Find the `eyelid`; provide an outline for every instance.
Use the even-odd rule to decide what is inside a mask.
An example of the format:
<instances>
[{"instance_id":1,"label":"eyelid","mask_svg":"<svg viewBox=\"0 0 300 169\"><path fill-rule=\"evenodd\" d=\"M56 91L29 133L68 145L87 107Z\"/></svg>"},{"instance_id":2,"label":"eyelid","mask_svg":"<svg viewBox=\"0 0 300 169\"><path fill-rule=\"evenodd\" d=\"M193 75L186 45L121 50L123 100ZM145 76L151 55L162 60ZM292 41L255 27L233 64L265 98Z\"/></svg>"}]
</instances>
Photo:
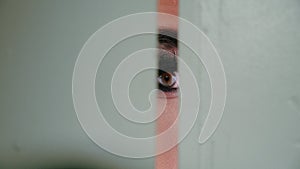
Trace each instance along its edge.
<instances>
[{"instance_id":1,"label":"eyelid","mask_svg":"<svg viewBox=\"0 0 300 169\"><path fill-rule=\"evenodd\" d=\"M177 59L175 54L177 53L173 50L172 51L160 50L159 53L159 59L158 57L159 61L158 66L160 70L162 70L166 72L173 72L177 71Z\"/></svg>"}]
</instances>

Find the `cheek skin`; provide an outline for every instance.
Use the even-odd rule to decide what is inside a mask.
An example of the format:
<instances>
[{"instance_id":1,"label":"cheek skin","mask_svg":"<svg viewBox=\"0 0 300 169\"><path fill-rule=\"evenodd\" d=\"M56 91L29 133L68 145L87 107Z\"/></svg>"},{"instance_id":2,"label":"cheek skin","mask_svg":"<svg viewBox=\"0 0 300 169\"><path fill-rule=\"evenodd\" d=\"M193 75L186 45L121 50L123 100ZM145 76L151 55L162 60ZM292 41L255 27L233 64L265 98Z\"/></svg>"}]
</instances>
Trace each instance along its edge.
<instances>
[{"instance_id":1,"label":"cheek skin","mask_svg":"<svg viewBox=\"0 0 300 169\"><path fill-rule=\"evenodd\" d=\"M172 144L177 142L178 134L178 125L176 120L176 123L175 121L177 117L179 109L178 106L179 100L178 96L173 98L167 98L167 101L166 106L162 114L158 119L156 123L156 134L160 134L162 132L166 130L175 122L175 125L174 123L176 129L171 131L169 136L168 134L168 140L164 139L157 139L157 148L161 147L163 145L168 144ZM178 149L177 144L175 147L164 153L157 156L156 157L155 163L156 169L177 169L178 167ZM162 104L162 102L160 102L160 98L157 99L158 103L158 104Z\"/></svg>"}]
</instances>

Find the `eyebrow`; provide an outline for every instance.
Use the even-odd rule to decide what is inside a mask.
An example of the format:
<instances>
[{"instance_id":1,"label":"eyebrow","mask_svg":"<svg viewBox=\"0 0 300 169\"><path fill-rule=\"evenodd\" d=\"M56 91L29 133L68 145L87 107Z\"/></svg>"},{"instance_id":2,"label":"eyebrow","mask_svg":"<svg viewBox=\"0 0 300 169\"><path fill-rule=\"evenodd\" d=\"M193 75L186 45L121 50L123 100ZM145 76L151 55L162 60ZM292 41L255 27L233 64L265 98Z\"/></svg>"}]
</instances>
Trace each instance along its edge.
<instances>
[{"instance_id":1,"label":"eyebrow","mask_svg":"<svg viewBox=\"0 0 300 169\"><path fill-rule=\"evenodd\" d=\"M177 31L169 29L159 29L158 38L159 45L167 45L171 48L177 48L177 42L178 44L177 39Z\"/></svg>"}]
</instances>

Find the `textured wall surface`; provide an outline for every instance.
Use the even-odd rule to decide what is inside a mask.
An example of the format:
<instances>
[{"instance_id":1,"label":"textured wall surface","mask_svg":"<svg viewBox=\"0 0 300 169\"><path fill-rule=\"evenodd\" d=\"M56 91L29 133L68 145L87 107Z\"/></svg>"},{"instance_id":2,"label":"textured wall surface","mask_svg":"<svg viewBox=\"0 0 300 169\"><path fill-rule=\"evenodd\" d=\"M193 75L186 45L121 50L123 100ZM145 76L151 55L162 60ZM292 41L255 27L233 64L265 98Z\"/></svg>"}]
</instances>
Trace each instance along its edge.
<instances>
[{"instance_id":1,"label":"textured wall surface","mask_svg":"<svg viewBox=\"0 0 300 169\"><path fill-rule=\"evenodd\" d=\"M89 37L103 25L119 17L133 13L148 11L155 11L156 7L155 2L125 1L91 1L55 0L37 1L33 0L19 1L6 1L0 0L0 7L0 94L0 168L42 168L55 166L59 167L78 166L89 167L122 168L154 168L154 159L135 160L123 158L113 155L99 148L89 139L80 126L73 107L72 96L72 75L76 59L82 47ZM138 48L142 45L154 47L155 42L153 38L144 42L129 40L128 45ZM108 66L103 68L107 71L116 62L116 58L108 59ZM104 93L98 97L100 103L104 99L108 96ZM129 54L126 49L116 54L120 56ZM119 123L119 128L124 129L131 126ZM119 122L118 118L113 118L112 125ZM110 54L110 56L117 53L119 49ZM106 78L112 78L108 72ZM110 91L108 87L102 90ZM122 43L119 46L122 50ZM106 85L100 82L99 84Z\"/></svg>"},{"instance_id":2,"label":"textured wall surface","mask_svg":"<svg viewBox=\"0 0 300 169\"><path fill-rule=\"evenodd\" d=\"M195 132L192 132L182 145L181 163L182 167L191 165L187 168L220 169L250 169L255 168L263 169L282 168L293 169L300 168L300 151L299 147L300 139L300 108L299 104L300 94L300 70L299 66L300 60L299 54L300 34L299 28L300 12L300 1L296 0L281 1L277 0L255 0L249 1L231 0L227 1L223 0L192 0L181 2L181 16L191 21L206 33L214 44L220 55L224 65L227 78L228 93L226 107L222 121L215 135L205 145L198 145L195 141L200 131L199 127L195 127ZM202 88L203 116L207 108L205 99L209 97L205 89L210 89L204 84ZM199 118L200 127L203 119ZM203 79L207 79L204 72Z\"/></svg>"}]
</instances>

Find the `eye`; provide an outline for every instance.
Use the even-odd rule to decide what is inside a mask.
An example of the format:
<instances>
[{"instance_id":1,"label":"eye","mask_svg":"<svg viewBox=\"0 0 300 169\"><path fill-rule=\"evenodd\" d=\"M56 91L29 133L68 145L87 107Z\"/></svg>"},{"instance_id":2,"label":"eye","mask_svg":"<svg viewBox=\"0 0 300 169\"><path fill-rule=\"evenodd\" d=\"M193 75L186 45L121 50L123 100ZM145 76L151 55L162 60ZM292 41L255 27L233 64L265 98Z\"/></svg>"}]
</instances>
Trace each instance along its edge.
<instances>
[{"instance_id":1,"label":"eye","mask_svg":"<svg viewBox=\"0 0 300 169\"><path fill-rule=\"evenodd\" d=\"M176 77L171 74L167 72L165 72L161 74L158 78L158 82L162 85L166 87L172 87L176 82Z\"/></svg>"},{"instance_id":2,"label":"eye","mask_svg":"<svg viewBox=\"0 0 300 169\"><path fill-rule=\"evenodd\" d=\"M159 89L165 92L169 92L176 91L178 87L178 76L177 78L176 73L172 73L174 74L168 72L160 71L159 76L157 78L159 86Z\"/></svg>"}]
</instances>

